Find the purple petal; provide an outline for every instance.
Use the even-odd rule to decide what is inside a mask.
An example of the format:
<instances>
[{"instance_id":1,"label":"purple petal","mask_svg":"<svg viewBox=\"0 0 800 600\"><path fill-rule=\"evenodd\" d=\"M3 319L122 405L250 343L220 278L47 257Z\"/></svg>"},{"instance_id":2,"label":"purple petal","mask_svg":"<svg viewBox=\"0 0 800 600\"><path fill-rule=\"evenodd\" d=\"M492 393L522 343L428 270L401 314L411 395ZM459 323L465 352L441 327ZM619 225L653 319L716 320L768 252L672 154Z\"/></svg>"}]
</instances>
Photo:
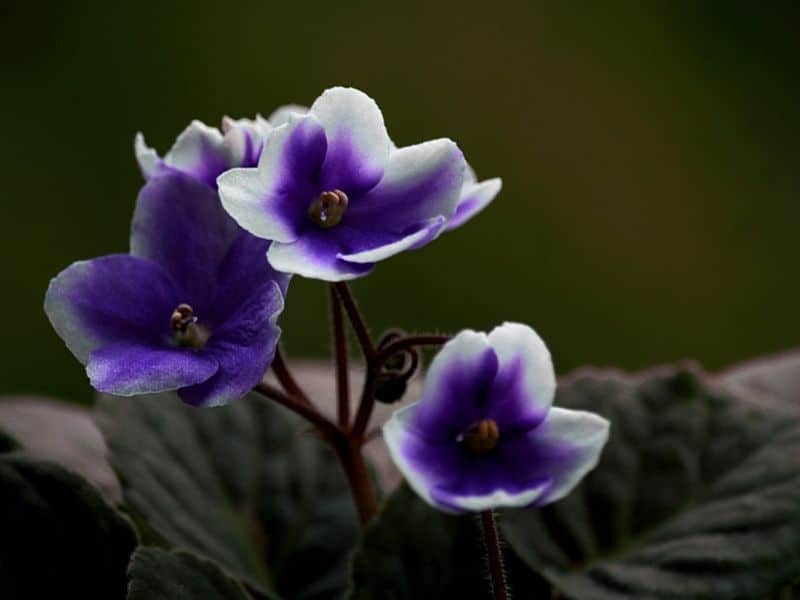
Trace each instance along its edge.
<instances>
[{"instance_id":1,"label":"purple petal","mask_svg":"<svg viewBox=\"0 0 800 600\"><path fill-rule=\"evenodd\" d=\"M340 238L331 234L331 230L311 229L295 242L285 243L273 242L268 251L267 257L272 267L279 271L332 282L356 278L367 274L374 265L370 263L364 264L352 263L338 258L341 247ZM341 225L334 228L340 233L346 231Z\"/></svg>"},{"instance_id":2,"label":"purple petal","mask_svg":"<svg viewBox=\"0 0 800 600\"><path fill-rule=\"evenodd\" d=\"M387 258L406 250L419 248L437 237L446 224L446 219L443 215L424 223L416 230L406 235L400 236L395 241L372 247L348 254L339 253L339 258L353 263L373 263ZM351 244L351 247L365 247L363 236L360 236L362 244Z\"/></svg>"},{"instance_id":3,"label":"purple petal","mask_svg":"<svg viewBox=\"0 0 800 600\"><path fill-rule=\"evenodd\" d=\"M213 295L218 271L231 243L238 234L239 230L223 209L217 195L213 190L185 175L174 173L159 176L149 181L140 192L133 218L131 240L131 254L154 261L163 267L180 287L184 296L179 301L191 304L197 313L205 312Z\"/></svg>"},{"instance_id":4,"label":"purple petal","mask_svg":"<svg viewBox=\"0 0 800 600\"><path fill-rule=\"evenodd\" d=\"M416 405L414 416L409 426L421 437L434 442L449 440L454 441L465 431L486 416L485 400L498 368L497 358L485 335L466 329L449 341L435 357L427 374L420 401Z\"/></svg>"},{"instance_id":5,"label":"purple petal","mask_svg":"<svg viewBox=\"0 0 800 600\"><path fill-rule=\"evenodd\" d=\"M164 392L199 383L211 377L218 369L217 361L212 357L189 349L121 342L101 347L90 354L86 369L92 385L97 390L117 395L126 396Z\"/></svg>"},{"instance_id":6,"label":"purple petal","mask_svg":"<svg viewBox=\"0 0 800 600\"><path fill-rule=\"evenodd\" d=\"M439 139L393 151L387 166L385 175L378 185L365 195L352 198L347 214L348 223L354 228L379 230L389 232L401 232L442 215L449 219L455 211L462 185L465 163L459 148L451 140Z\"/></svg>"},{"instance_id":7,"label":"purple petal","mask_svg":"<svg viewBox=\"0 0 800 600\"><path fill-rule=\"evenodd\" d=\"M321 189L340 189L351 195L362 194L376 185L383 175L391 145L379 106L368 96L356 89L336 87L326 90L311 106L310 113L315 115L323 125L326 133L328 148L320 175Z\"/></svg>"},{"instance_id":8,"label":"purple petal","mask_svg":"<svg viewBox=\"0 0 800 600\"><path fill-rule=\"evenodd\" d=\"M214 189L217 176L231 166L228 155L223 143L224 139L220 131L195 120L178 136L174 145L164 157L162 162L167 168L184 173Z\"/></svg>"},{"instance_id":9,"label":"purple petal","mask_svg":"<svg viewBox=\"0 0 800 600\"><path fill-rule=\"evenodd\" d=\"M224 323L231 315L240 310L243 305L249 302L254 293L258 292L267 282L274 281L278 284L281 294L285 297L291 276L273 269L267 260L267 252L271 242L254 236L248 232L240 229L239 234L220 265L217 281L217 290L209 316L213 323Z\"/></svg>"},{"instance_id":10,"label":"purple petal","mask_svg":"<svg viewBox=\"0 0 800 600\"><path fill-rule=\"evenodd\" d=\"M220 365L217 373L205 382L180 390L179 394L184 401L195 406L214 406L226 404L242 397L260 382L273 358L280 334L277 319L283 308L283 293L276 282L270 280L250 296L249 301L239 307L239 311L228 319L225 324L214 332L203 351L204 355L212 358Z\"/></svg>"},{"instance_id":11,"label":"purple petal","mask_svg":"<svg viewBox=\"0 0 800 600\"><path fill-rule=\"evenodd\" d=\"M326 154L327 144L324 128L314 116L297 117L291 122L274 130L267 138L258 167L254 169L234 169L223 174L218 181L220 197L226 210L242 227L259 237L282 242L290 242L296 240L304 230L312 225L308 217L309 205L320 192L319 171Z\"/></svg>"},{"instance_id":12,"label":"purple petal","mask_svg":"<svg viewBox=\"0 0 800 600\"><path fill-rule=\"evenodd\" d=\"M498 178L494 178L478 183L469 183L465 182L462 188L456 210L445 228L449 231L461 226L489 205L500 191L502 187L502 181Z\"/></svg>"},{"instance_id":13,"label":"purple petal","mask_svg":"<svg viewBox=\"0 0 800 600\"><path fill-rule=\"evenodd\" d=\"M90 353L102 345L125 341L147 344L157 344L169 335L169 319L176 305L181 301L179 291L167 273L158 264L139 258L120 254L74 263L50 282L45 299L45 310L55 330L79 360L85 364Z\"/></svg>"},{"instance_id":14,"label":"purple petal","mask_svg":"<svg viewBox=\"0 0 800 600\"><path fill-rule=\"evenodd\" d=\"M550 354L545 344L532 328L525 325L514 323L505 323L490 332L488 339L498 358L499 363L497 375L489 393L488 404L488 415L497 422L502 435L503 431L526 431L535 427L544 420L552 403L556 387L556 378Z\"/></svg>"}]
</instances>

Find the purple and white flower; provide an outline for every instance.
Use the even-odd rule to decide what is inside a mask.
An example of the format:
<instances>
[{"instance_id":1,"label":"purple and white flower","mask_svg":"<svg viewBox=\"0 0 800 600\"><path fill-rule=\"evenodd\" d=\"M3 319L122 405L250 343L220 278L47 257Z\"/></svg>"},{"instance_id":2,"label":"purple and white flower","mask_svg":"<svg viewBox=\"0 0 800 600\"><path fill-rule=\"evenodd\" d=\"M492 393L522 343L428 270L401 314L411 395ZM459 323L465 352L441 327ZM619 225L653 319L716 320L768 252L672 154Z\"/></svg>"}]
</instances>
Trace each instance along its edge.
<instances>
[{"instance_id":1,"label":"purple and white flower","mask_svg":"<svg viewBox=\"0 0 800 600\"><path fill-rule=\"evenodd\" d=\"M183 173L168 171L152 178L140 191L133 219L130 254L115 254L73 264L51 281L45 300L45 310L56 331L85 367L92 385L100 391L126 396L176 390L185 402L199 406L222 405L245 395L263 376L274 355L280 331L276 323L283 307L288 277L272 270L263 258L270 243L241 230L225 212L214 189Z\"/></svg>"},{"instance_id":2,"label":"purple and white flower","mask_svg":"<svg viewBox=\"0 0 800 600\"><path fill-rule=\"evenodd\" d=\"M287 122L292 114L307 111L303 106L287 105L278 108L266 119L259 115L254 119L233 119L227 116L222 119L221 130L195 120L178 136L171 149L161 158L153 148L147 146L142 132L137 133L134 143L136 159L145 178L149 179L161 173L178 171L191 176L216 189L216 178L229 169L239 167L253 167L257 165L263 148L265 138L274 128Z\"/></svg>"},{"instance_id":3,"label":"purple and white flower","mask_svg":"<svg viewBox=\"0 0 800 600\"><path fill-rule=\"evenodd\" d=\"M413 489L428 503L447 512L475 512L502 507L540 506L563 498L597 462L608 437L610 422L592 413L552 407L556 381L550 355L543 341L531 328L521 324L507 323L487 334L464 330L444 346L432 363L419 401L396 412L382 430L393 459Z\"/></svg>"},{"instance_id":4,"label":"purple and white flower","mask_svg":"<svg viewBox=\"0 0 800 600\"><path fill-rule=\"evenodd\" d=\"M267 257L274 269L328 281L341 281L365 275L379 261L408 249L418 248L438 237L456 210L464 178L465 163L459 148L449 139L440 139L394 150L377 104L362 92L349 88L332 88L323 93L303 115L301 106L284 112L287 122L269 132L257 167L233 169L218 177L218 185L223 205L242 227L262 238L274 240Z\"/></svg>"}]
</instances>

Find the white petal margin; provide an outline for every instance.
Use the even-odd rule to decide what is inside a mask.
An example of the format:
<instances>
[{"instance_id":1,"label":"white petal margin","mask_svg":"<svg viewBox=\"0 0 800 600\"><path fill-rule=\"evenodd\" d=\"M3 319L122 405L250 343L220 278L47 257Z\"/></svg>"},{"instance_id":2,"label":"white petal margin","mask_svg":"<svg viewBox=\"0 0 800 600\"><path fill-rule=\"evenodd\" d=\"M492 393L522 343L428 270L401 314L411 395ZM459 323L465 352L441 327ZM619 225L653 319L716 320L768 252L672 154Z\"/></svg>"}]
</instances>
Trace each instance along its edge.
<instances>
[{"instance_id":1,"label":"white petal margin","mask_svg":"<svg viewBox=\"0 0 800 600\"><path fill-rule=\"evenodd\" d=\"M266 121L275 128L289 122L293 115L297 115L302 116L308 113L309 108L305 106L294 104L290 104L279 107L275 110L267 117Z\"/></svg>"},{"instance_id":2,"label":"white petal margin","mask_svg":"<svg viewBox=\"0 0 800 600\"><path fill-rule=\"evenodd\" d=\"M340 135L346 136L355 144L355 148L363 159L368 161L375 167L383 167L389 156L391 144L381 111L376 102L362 91L353 88L335 87L326 90L317 98L308 111L317 117L324 126L329 143L335 144Z\"/></svg>"},{"instance_id":3,"label":"white petal margin","mask_svg":"<svg viewBox=\"0 0 800 600\"><path fill-rule=\"evenodd\" d=\"M373 263L390 257L406 250L417 248L428 243L436 238L442 231L446 223L446 217L440 216L430 220L419 230L392 243L369 250L351 254L339 254L337 258L355 263Z\"/></svg>"},{"instance_id":4,"label":"white petal margin","mask_svg":"<svg viewBox=\"0 0 800 600\"><path fill-rule=\"evenodd\" d=\"M134 142L134 146L135 156L143 176L147 179L154 175L160 163L160 159L156 151L146 144L144 136L141 132L137 132Z\"/></svg>"},{"instance_id":5,"label":"white petal margin","mask_svg":"<svg viewBox=\"0 0 800 600\"><path fill-rule=\"evenodd\" d=\"M529 434L538 440L572 448L578 453L571 468L553 474L552 485L547 491L546 495L536 502L540 505L552 503L564 497L571 492L581 479L597 465L604 446L608 440L610 431L610 421L591 412L552 407L544 423Z\"/></svg>"},{"instance_id":6,"label":"white petal margin","mask_svg":"<svg viewBox=\"0 0 800 600\"><path fill-rule=\"evenodd\" d=\"M407 429L409 422L420 405L420 401L393 412L391 417L382 427L383 436L388 448L391 457L394 463L400 471L413 491L427 503L436 508L442 508L432 500L429 483L419 474L407 460L402 450L406 439L410 435ZM428 385L429 375L426 379L426 388Z\"/></svg>"},{"instance_id":7,"label":"white petal margin","mask_svg":"<svg viewBox=\"0 0 800 600\"><path fill-rule=\"evenodd\" d=\"M461 191L459 201L454 214L447 225L446 230L449 231L459 227L471 219L489 205L499 193L502 188L502 180L499 178L494 178L478 183L466 181L466 176L465 181Z\"/></svg>"},{"instance_id":8,"label":"white petal margin","mask_svg":"<svg viewBox=\"0 0 800 600\"><path fill-rule=\"evenodd\" d=\"M294 118L288 123L276 128L267 136L258 166L254 168L235 168L224 173L217 178L218 191L224 208L241 227L259 237L283 243L294 242L297 238L297 234L292 224L283 219L278 219L269 209L269 199L275 195L285 172L282 156L286 145L295 129L310 123L319 125L317 119L312 116Z\"/></svg>"},{"instance_id":9,"label":"white petal margin","mask_svg":"<svg viewBox=\"0 0 800 600\"><path fill-rule=\"evenodd\" d=\"M489 332L489 342L499 359L499 364L497 380L502 382L506 375L511 376L511 372L521 360L520 375L523 379L524 388L532 403L543 412L547 411L552 404L556 388L556 377L550 353L542 338L530 327L523 324L507 322Z\"/></svg>"},{"instance_id":10,"label":"white petal margin","mask_svg":"<svg viewBox=\"0 0 800 600\"><path fill-rule=\"evenodd\" d=\"M223 142L223 135L217 128L208 126L197 120L193 120L187 128L178 136L174 145L164 157L165 163L182 171L193 173L198 167L202 168L204 158L209 153L215 153Z\"/></svg>"},{"instance_id":11,"label":"white petal margin","mask_svg":"<svg viewBox=\"0 0 800 600\"><path fill-rule=\"evenodd\" d=\"M480 512L493 509L502 508L524 508L541 501L541 498L546 491L549 484L545 483L525 491L514 494L509 493L502 490L497 490L491 494L479 496L451 496L451 502L465 511L472 512ZM442 507L437 505L437 508L442 509Z\"/></svg>"}]
</instances>

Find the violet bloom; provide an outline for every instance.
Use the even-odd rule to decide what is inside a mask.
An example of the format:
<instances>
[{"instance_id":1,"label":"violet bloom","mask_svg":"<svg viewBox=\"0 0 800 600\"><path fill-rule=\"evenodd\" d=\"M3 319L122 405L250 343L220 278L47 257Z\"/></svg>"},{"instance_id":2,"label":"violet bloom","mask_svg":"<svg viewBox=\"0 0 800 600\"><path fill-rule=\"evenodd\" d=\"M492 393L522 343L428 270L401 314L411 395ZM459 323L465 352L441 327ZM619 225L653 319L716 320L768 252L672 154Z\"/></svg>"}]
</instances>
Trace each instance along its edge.
<instances>
[{"instance_id":1,"label":"violet bloom","mask_svg":"<svg viewBox=\"0 0 800 600\"><path fill-rule=\"evenodd\" d=\"M478 182L474 170L467 165L463 184L455 212L447 224L446 230L450 231L464 224L489 205L501 190L502 182L500 178L494 178Z\"/></svg>"},{"instance_id":2,"label":"violet bloom","mask_svg":"<svg viewBox=\"0 0 800 600\"><path fill-rule=\"evenodd\" d=\"M199 406L222 405L243 396L260 381L272 359L280 332L276 320L282 309L288 278L271 270L264 258L268 243L241 230L223 210L215 190L183 173L166 172L148 181L139 194L133 220L130 254L117 254L74 263L51 281L45 300L45 310L53 326L76 357L84 364L92 385L100 391L126 396L176 390L185 402Z\"/></svg>"},{"instance_id":3,"label":"violet bloom","mask_svg":"<svg viewBox=\"0 0 800 600\"><path fill-rule=\"evenodd\" d=\"M178 136L174 144L164 157L159 157L156 151L146 145L143 134L137 132L134 145L136 157L142 172L146 179L165 172L182 172L216 189L216 178L224 172L234 167L253 167L257 165L263 148L265 138L273 128L286 122L292 113L308 110L294 105L287 105L276 109L266 120L258 114L254 120L223 118L221 130L195 120Z\"/></svg>"},{"instance_id":4,"label":"violet bloom","mask_svg":"<svg viewBox=\"0 0 800 600\"><path fill-rule=\"evenodd\" d=\"M459 148L451 140L441 139L393 150L379 107L362 92L348 88L332 88L323 93L304 114L292 110L287 123L273 130L267 137L257 168L232 169L217 179L223 205L242 227L262 238L275 240L266 256L276 270L329 281L340 281L366 275L377 262L405 250L417 248L437 238L455 212L464 178L465 163Z\"/></svg>"},{"instance_id":5,"label":"violet bloom","mask_svg":"<svg viewBox=\"0 0 800 600\"><path fill-rule=\"evenodd\" d=\"M413 489L430 504L448 512L479 511L502 507L540 506L563 498L595 464L608 437L609 422L593 413L551 407L556 385L550 354L543 342L530 327L506 322L488 335L468 330L462 332L444 346L432 363L424 385L421 400L396 412L382 429L393 459Z\"/></svg>"}]
</instances>

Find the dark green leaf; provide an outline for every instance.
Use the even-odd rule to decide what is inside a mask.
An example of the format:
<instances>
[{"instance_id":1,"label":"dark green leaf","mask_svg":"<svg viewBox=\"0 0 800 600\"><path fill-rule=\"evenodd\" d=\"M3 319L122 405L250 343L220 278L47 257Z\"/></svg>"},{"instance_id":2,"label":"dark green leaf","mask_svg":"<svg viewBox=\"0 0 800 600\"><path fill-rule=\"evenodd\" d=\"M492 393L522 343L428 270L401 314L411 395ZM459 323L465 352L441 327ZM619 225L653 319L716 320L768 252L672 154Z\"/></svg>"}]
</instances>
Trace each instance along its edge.
<instances>
[{"instance_id":1,"label":"dark green leaf","mask_svg":"<svg viewBox=\"0 0 800 600\"><path fill-rule=\"evenodd\" d=\"M403 485L389 499L378 516L368 527L353 558L351 600L417 600L453 598L474 599L490 598L489 570L486 562L479 519L471 515L458 517L444 514L430 507L418 498L407 486ZM513 554L507 552L506 565L509 582L514 598L544 598L549 591L548 585L534 573L520 564Z\"/></svg>"},{"instance_id":2,"label":"dark green leaf","mask_svg":"<svg viewBox=\"0 0 800 600\"><path fill-rule=\"evenodd\" d=\"M0 396L0 427L13 437L30 455L40 459L56 462L69 470L80 474L102 491L107 498L116 503L121 500L121 492L116 478L106 459L106 447L103 439L92 419L92 413L85 408L45 397L21 396Z\"/></svg>"},{"instance_id":3,"label":"dark green leaf","mask_svg":"<svg viewBox=\"0 0 800 600\"><path fill-rule=\"evenodd\" d=\"M185 552L168 552L160 549L141 547L133 556L128 573L130 581L127 600L249 600L250 598L238 582L230 578L214 563Z\"/></svg>"},{"instance_id":4,"label":"dark green leaf","mask_svg":"<svg viewBox=\"0 0 800 600\"><path fill-rule=\"evenodd\" d=\"M47 598L73 598L110 600L125 598L126 580L125 573L129 558L136 545L136 536L128 521L107 504L94 488L79 476L66 471L56 464L37 461L17 451L0 455L0 598L8 599Z\"/></svg>"},{"instance_id":5,"label":"dark green leaf","mask_svg":"<svg viewBox=\"0 0 800 600\"><path fill-rule=\"evenodd\" d=\"M598 467L567 499L539 511L519 511L508 514L502 527L509 544L527 564L543 573L566 597L584 600L628 598L760 598L775 593L800 577L800 418L795 410L748 399L745 385L739 398L709 386L691 372L662 370L642 378L595 372L581 375L559 388L558 405L595 411L612 420L611 437Z\"/></svg>"},{"instance_id":6,"label":"dark green leaf","mask_svg":"<svg viewBox=\"0 0 800 600\"><path fill-rule=\"evenodd\" d=\"M158 534L175 547L187 549L214 560L228 572L260 590L295 600L335 597L347 587L347 559L357 537L357 519L345 480L332 452L309 432L307 426L285 410L262 398L247 398L226 407L197 409L182 404L173 394L129 399L105 397L99 401L99 420L108 442L112 464L120 476L126 501Z\"/></svg>"}]
</instances>

